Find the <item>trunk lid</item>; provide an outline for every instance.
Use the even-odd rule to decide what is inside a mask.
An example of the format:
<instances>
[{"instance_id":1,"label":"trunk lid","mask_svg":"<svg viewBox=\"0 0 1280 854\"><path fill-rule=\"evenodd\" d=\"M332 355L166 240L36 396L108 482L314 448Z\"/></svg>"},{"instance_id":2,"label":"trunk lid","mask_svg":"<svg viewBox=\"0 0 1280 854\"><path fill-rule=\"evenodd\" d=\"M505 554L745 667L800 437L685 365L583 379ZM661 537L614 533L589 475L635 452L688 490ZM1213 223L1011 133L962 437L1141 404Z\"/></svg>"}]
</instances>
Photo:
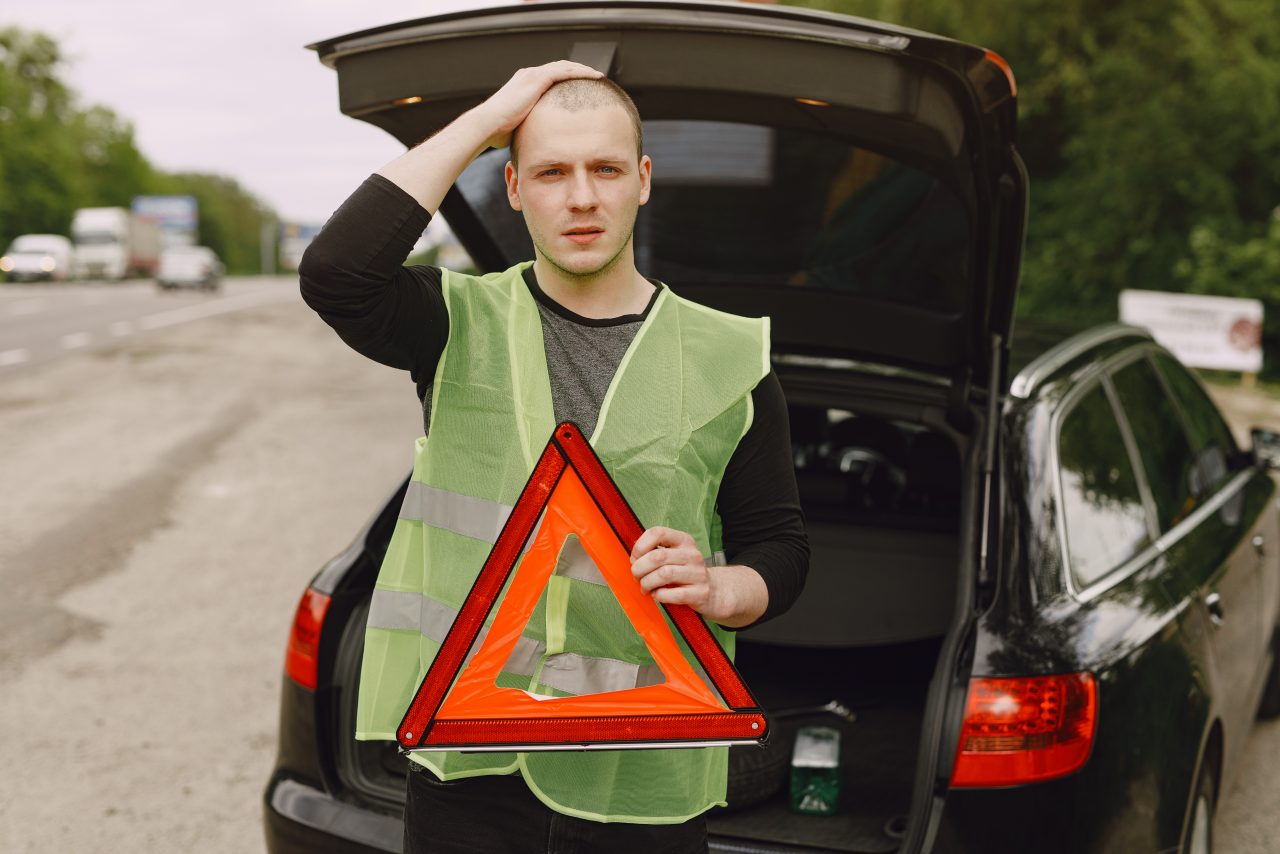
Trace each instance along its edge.
<instances>
[{"instance_id":1,"label":"trunk lid","mask_svg":"<svg viewBox=\"0 0 1280 854\"><path fill-rule=\"evenodd\" d=\"M641 210L635 234L638 269L694 300L737 313L773 317L774 351L875 362L944 377L960 392L990 382L992 334L1007 342L1016 290L1026 204L1025 175L1015 149L1016 89L1003 59L976 46L847 16L785 7L703 2L549 2L440 15L333 38L309 46L338 74L340 108L412 146L493 93L519 68L566 57L604 70L633 96L645 122L645 150L654 160L653 197ZM481 268L498 269L534 256L521 217L508 207L500 182L507 151L489 151L476 159L441 206L452 227Z\"/></svg>"}]
</instances>

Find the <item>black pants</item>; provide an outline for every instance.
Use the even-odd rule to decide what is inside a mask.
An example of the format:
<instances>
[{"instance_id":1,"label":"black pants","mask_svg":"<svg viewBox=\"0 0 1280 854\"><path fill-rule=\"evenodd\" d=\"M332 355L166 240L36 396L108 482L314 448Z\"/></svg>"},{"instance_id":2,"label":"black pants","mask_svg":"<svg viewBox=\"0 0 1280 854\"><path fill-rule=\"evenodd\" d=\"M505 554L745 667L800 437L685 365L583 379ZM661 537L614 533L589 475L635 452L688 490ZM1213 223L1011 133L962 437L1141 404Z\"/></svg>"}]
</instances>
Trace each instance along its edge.
<instances>
[{"instance_id":1,"label":"black pants","mask_svg":"<svg viewBox=\"0 0 1280 854\"><path fill-rule=\"evenodd\" d=\"M446 782L439 781L432 772L411 763L408 781L405 821L404 851L408 854L447 852L488 854L593 854L600 851L610 854L705 854L707 848L705 817L700 815L682 824L655 825L593 822L553 812L534 796L519 774L475 777Z\"/></svg>"}]
</instances>

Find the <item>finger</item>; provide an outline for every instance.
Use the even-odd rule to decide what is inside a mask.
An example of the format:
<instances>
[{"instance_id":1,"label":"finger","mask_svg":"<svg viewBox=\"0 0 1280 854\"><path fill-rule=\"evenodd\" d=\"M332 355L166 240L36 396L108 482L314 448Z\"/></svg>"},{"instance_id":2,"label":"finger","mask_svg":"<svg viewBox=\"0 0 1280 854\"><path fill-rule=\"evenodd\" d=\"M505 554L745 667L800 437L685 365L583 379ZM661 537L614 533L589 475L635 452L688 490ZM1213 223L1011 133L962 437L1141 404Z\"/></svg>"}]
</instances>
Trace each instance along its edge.
<instances>
[{"instance_id":1,"label":"finger","mask_svg":"<svg viewBox=\"0 0 1280 854\"><path fill-rule=\"evenodd\" d=\"M652 597L655 601L665 604L673 604L688 605L696 610L702 608L706 603L709 593L709 589L701 585L687 585L689 586L666 587L659 588L652 593Z\"/></svg>"},{"instance_id":2,"label":"finger","mask_svg":"<svg viewBox=\"0 0 1280 854\"><path fill-rule=\"evenodd\" d=\"M671 547L692 546L694 542L691 536L681 531L661 526L655 526L645 531L637 541L631 552L631 557L633 561L654 548L660 546Z\"/></svg>"},{"instance_id":3,"label":"finger","mask_svg":"<svg viewBox=\"0 0 1280 854\"><path fill-rule=\"evenodd\" d=\"M640 557L632 565L632 572L634 577L641 578L664 565L685 565L699 569L705 569L705 564L700 554L694 549L686 547L674 548L663 546L658 546Z\"/></svg>"},{"instance_id":4,"label":"finger","mask_svg":"<svg viewBox=\"0 0 1280 854\"><path fill-rule=\"evenodd\" d=\"M708 579L703 568L680 565L666 564L645 575L639 579L642 589L646 592L651 592L664 586L676 586L705 585Z\"/></svg>"}]
</instances>

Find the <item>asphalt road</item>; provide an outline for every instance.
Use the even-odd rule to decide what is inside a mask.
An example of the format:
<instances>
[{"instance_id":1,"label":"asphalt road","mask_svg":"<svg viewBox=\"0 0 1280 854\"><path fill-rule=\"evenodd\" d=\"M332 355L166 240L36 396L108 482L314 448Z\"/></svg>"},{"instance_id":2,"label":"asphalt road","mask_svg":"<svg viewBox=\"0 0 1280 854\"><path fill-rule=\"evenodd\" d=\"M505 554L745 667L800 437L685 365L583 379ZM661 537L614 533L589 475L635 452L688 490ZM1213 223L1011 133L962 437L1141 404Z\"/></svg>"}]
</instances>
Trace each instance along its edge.
<instances>
[{"instance_id":1,"label":"asphalt road","mask_svg":"<svg viewBox=\"0 0 1280 854\"><path fill-rule=\"evenodd\" d=\"M93 282L66 284L7 284L0 287L0 372L47 361L72 351L100 346L138 333L278 301L297 298L295 278L239 277L226 279L222 290L215 293L192 289L161 292L151 280L119 283Z\"/></svg>"},{"instance_id":2,"label":"asphalt road","mask_svg":"<svg viewBox=\"0 0 1280 854\"><path fill-rule=\"evenodd\" d=\"M359 358L302 305L292 282L230 282L224 297L151 294L146 287L37 289L34 296L0 287L0 351L28 349L30 357L0 373L0 642L0 852L261 852L261 792L274 758L284 645L298 597L318 567L341 548L408 470L422 418L409 376ZM1256 854L1276 851L1280 820L1280 721L1257 726L1218 817L1218 851ZM1221 392L1236 427L1280 422L1280 403L1260 396ZM57 308L13 308L29 299L65 299ZM59 346L77 331L91 335L80 347ZM111 335L112 323L134 323L128 334ZM201 317L163 313L188 308L209 312ZM39 337L14 338L39 325Z\"/></svg>"}]
</instances>

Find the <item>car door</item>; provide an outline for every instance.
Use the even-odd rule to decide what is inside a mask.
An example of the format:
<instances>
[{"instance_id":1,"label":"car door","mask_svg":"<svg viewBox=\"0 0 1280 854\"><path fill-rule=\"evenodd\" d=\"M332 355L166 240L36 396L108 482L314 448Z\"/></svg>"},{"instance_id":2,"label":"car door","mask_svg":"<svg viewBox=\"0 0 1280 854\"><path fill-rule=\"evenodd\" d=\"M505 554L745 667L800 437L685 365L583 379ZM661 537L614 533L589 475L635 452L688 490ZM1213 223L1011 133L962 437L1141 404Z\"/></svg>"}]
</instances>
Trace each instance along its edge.
<instances>
[{"instance_id":1,"label":"car door","mask_svg":"<svg viewBox=\"0 0 1280 854\"><path fill-rule=\"evenodd\" d=\"M1265 472L1253 466L1250 455L1241 453L1222 415L1198 381L1185 367L1166 353L1154 353L1152 358L1169 392L1183 414L1196 458L1194 473L1196 489L1206 496L1221 495L1226 516L1238 515L1232 561L1257 571L1254 592L1259 613L1254 648L1258 656L1264 656L1273 637L1280 614L1280 574L1275 553L1280 547L1277 515L1273 503L1275 484ZM1254 680L1260 685L1262 676L1255 671Z\"/></svg>"},{"instance_id":2,"label":"car door","mask_svg":"<svg viewBox=\"0 0 1280 854\"><path fill-rule=\"evenodd\" d=\"M1215 462L1193 441L1187 416L1169 393L1167 384L1145 353L1113 370L1110 379L1137 445L1155 505L1160 546L1165 562L1164 583L1173 599L1203 614L1214 673L1211 681L1218 709L1226 725L1228 750L1248 731L1253 712L1259 658L1265 653L1261 641L1260 575L1257 554L1247 541L1242 492L1225 481L1225 456Z\"/></svg>"}]
</instances>

